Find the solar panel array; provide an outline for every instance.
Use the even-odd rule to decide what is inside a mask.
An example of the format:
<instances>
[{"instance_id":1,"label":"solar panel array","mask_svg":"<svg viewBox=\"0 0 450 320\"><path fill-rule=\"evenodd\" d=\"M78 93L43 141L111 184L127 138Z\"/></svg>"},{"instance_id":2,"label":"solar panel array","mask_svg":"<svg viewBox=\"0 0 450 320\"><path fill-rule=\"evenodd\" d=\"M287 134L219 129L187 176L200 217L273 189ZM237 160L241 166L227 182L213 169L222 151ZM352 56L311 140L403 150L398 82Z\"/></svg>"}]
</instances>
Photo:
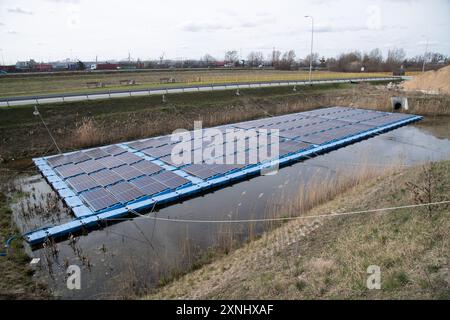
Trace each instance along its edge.
<instances>
[{"instance_id":1,"label":"solar panel array","mask_svg":"<svg viewBox=\"0 0 450 320\"><path fill-rule=\"evenodd\" d=\"M186 133L183 137L186 143L181 149L178 137L171 135L141 140L119 145L115 145L70 153L46 158L46 162L70 189L81 198L86 205L96 212L117 206L126 205L141 199L150 198L163 193L172 192L188 186L197 181L207 181L233 173L269 160L281 158L362 133L375 128L407 119L411 115L342 107L331 107L298 113L248 121L214 128L218 130L214 132L199 130ZM263 139L262 129L267 129L269 135ZM205 133L209 133L209 139L201 139Z\"/></svg>"},{"instance_id":2,"label":"solar panel array","mask_svg":"<svg viewBox=\"0 0 450 320\"><path fill-rule=\"evenodd\" d=\"M115 145L111 146L49 157L47 163L87 205L95 212L119 205L125 205L138 199L151 196L167 191L174 190L181 186L189 184L189 180L167 170L161 166L139 156L123 147Z\"/></svg>"}]
</instances>

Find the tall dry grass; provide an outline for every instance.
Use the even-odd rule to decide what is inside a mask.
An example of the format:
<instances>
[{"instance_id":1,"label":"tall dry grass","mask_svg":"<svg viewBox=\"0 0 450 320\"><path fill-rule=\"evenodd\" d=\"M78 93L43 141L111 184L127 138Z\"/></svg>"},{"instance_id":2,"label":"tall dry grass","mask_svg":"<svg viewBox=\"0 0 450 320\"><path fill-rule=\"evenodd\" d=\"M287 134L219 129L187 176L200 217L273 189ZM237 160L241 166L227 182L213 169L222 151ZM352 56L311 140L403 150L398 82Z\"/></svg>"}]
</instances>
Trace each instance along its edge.
<instances>
[{"instance_id":1,"label":"tall dry grass","mask_svg":"<svg viewBox=\"0 0 450 320\"><path fill-rule=\"evenodd\" d=\"M78 123L76 123L74 132L73 137L71 142L74 147L79 148L94 146L104 142L106 134L102 128L98 126L92 118L85 117Z\"/></svg>"}]
</instances>

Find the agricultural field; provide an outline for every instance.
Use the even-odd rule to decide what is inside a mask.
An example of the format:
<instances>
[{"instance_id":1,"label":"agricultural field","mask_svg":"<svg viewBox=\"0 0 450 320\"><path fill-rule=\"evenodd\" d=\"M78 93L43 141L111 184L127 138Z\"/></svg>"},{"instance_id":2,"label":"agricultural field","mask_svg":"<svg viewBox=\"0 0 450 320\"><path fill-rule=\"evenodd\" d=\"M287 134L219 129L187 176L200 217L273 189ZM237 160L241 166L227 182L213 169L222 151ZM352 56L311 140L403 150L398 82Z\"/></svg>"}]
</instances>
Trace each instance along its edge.
<instances>
[{"instance_id":1,"label":"agricultural field","mask_svg":"<svg viewBox=\"0 0 450 320\"><path fill-rule=\"evenodd\" d=\"M309 73L305 71L256 70L255 70L213 69L215 70L188 70L184 71L176 70L158 71L102 72L70 73L40 75L36 74L28 75L12 75L0 77L0 97L26 96L56 93L69 93L92 92L109 90L153 88L169 86L219 84L238 82L253 82L285 80L309 80ZM334 79L364 77L381 77L390 76L392 73L353 73L318 71L313 71L312 80ZM122 84L132 82L135 84Z\"/></svg>"}]
</instances>

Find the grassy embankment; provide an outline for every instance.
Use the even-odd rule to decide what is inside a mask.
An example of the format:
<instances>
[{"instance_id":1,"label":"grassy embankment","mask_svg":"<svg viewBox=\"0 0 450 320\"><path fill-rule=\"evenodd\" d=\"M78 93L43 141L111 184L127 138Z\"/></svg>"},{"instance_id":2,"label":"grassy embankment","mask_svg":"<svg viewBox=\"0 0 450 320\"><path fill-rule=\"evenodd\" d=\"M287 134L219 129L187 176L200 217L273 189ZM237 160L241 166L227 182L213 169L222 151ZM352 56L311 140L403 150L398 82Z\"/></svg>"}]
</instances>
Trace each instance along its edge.
<instances>
[{"instance_id":1,"label":"grassy embankment","mask_svg":"<svg viewBox=\"0 0 450 320\"><path fill-rule=\"evenodd\" d=\"M169 70L132 72L86 73L71 73L42 75L38 74L4 76L0 78L0 97L27 96L51 94L78 93L94 93L99 91L112 90L142 89L172 86L191 85L225 84L235 82L254 82L288 80L309 80L309 73L304 71L255 70L212 69L214 70L194 70L186 71ZM351 73L314 71L313 80L364 77L381 77L390 76L390 73ZM102 88L88 88L87 82L101 82L106 86ZM136 85L120 85L121 80L136 80ZM173 78L175 83L162 83L161 78Z\"/></svg>"},{"instance_id":2,"label":"grassy embankment","mask_svg":"<svg viewBox=\"0 0 450 320\"><path fill-rule=\"evenodd\" d=\"M197 270L180 277L155 290L147 299L176 299L180 298L233 299L393 299L415 298L424 299L450 299L450 205L402 209L328 218L301 219L288 222L264 234L260 238L205 265ZM370 175L377 176L372 173L362 175L357 179L342 179L340 184L311 186L324 195L309 203L317 205L307 211L301 210L302 206L289 204L284 214L318 215L333 212L343 212L449 200L450 178L450 160L418 167L393 171L368 180ZM381 268L381 290L370 290L366 287L367 267L375 264Z\"/></svg>"},{"instance_id":3,"label":"grassy embankment","mask_svg":"<svg viewBox=\"0 0 450 320\"><path fill-rule=\"evenodd\" d=\"M346 105L361 106L381 110L390 110L389 98L396 93L368 84L351 85L345 84L297 88L296 93L289 87L241 90L241 95L237 96L231 91L200 92L168 95L166 103L161 101L161 97L154 96L42 105L40 109L41 113L61 148L65 151L169 133L178 128L191 128L194 120L202 120L204 127L292 112L297 112L329 105ZM55 150L48 135L39 119L33 115L33 106L18 106L0 109L0 157L4 160L53 154ZM430 96L414 95L409 99L410 112L425 115L450 114L449 96Z\"/></svg>"}]
</instances>

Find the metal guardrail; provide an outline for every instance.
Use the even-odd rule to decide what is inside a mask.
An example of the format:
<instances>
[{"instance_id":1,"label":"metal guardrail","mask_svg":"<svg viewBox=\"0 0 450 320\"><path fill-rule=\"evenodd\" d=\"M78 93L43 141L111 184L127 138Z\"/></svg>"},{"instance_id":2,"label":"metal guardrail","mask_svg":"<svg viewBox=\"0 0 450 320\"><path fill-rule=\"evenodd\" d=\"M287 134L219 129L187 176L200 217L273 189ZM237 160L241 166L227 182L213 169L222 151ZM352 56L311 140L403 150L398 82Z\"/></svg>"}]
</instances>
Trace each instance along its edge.
<instances>
[{"instance_id":1,"label":"metal guardrail","mask_svg":"<svg viewBox=\"0 0 450 320\"><path fill-rule=\"evenodd\" d=\"M252 88L272 87L283 86L304 86L310 83L308 80L281 80L277 81L245 82L239 82L198 85L178 86L166 86L143 89L115 90L108 90L93 92L58 94L53 94L34 96L28 96L4 98L0 98L0 107L5 107L22 105L55 103L92 100L101 99L108 99L125 97L130 96L159 95L173 93L177 93L201 91L228 90ZM352 78L340 79L312 80L311 84L325 84L361 82L382 81L392 81L401 79L401 77L374 77L372 78Z\"/></svg>"}]
</instances>

